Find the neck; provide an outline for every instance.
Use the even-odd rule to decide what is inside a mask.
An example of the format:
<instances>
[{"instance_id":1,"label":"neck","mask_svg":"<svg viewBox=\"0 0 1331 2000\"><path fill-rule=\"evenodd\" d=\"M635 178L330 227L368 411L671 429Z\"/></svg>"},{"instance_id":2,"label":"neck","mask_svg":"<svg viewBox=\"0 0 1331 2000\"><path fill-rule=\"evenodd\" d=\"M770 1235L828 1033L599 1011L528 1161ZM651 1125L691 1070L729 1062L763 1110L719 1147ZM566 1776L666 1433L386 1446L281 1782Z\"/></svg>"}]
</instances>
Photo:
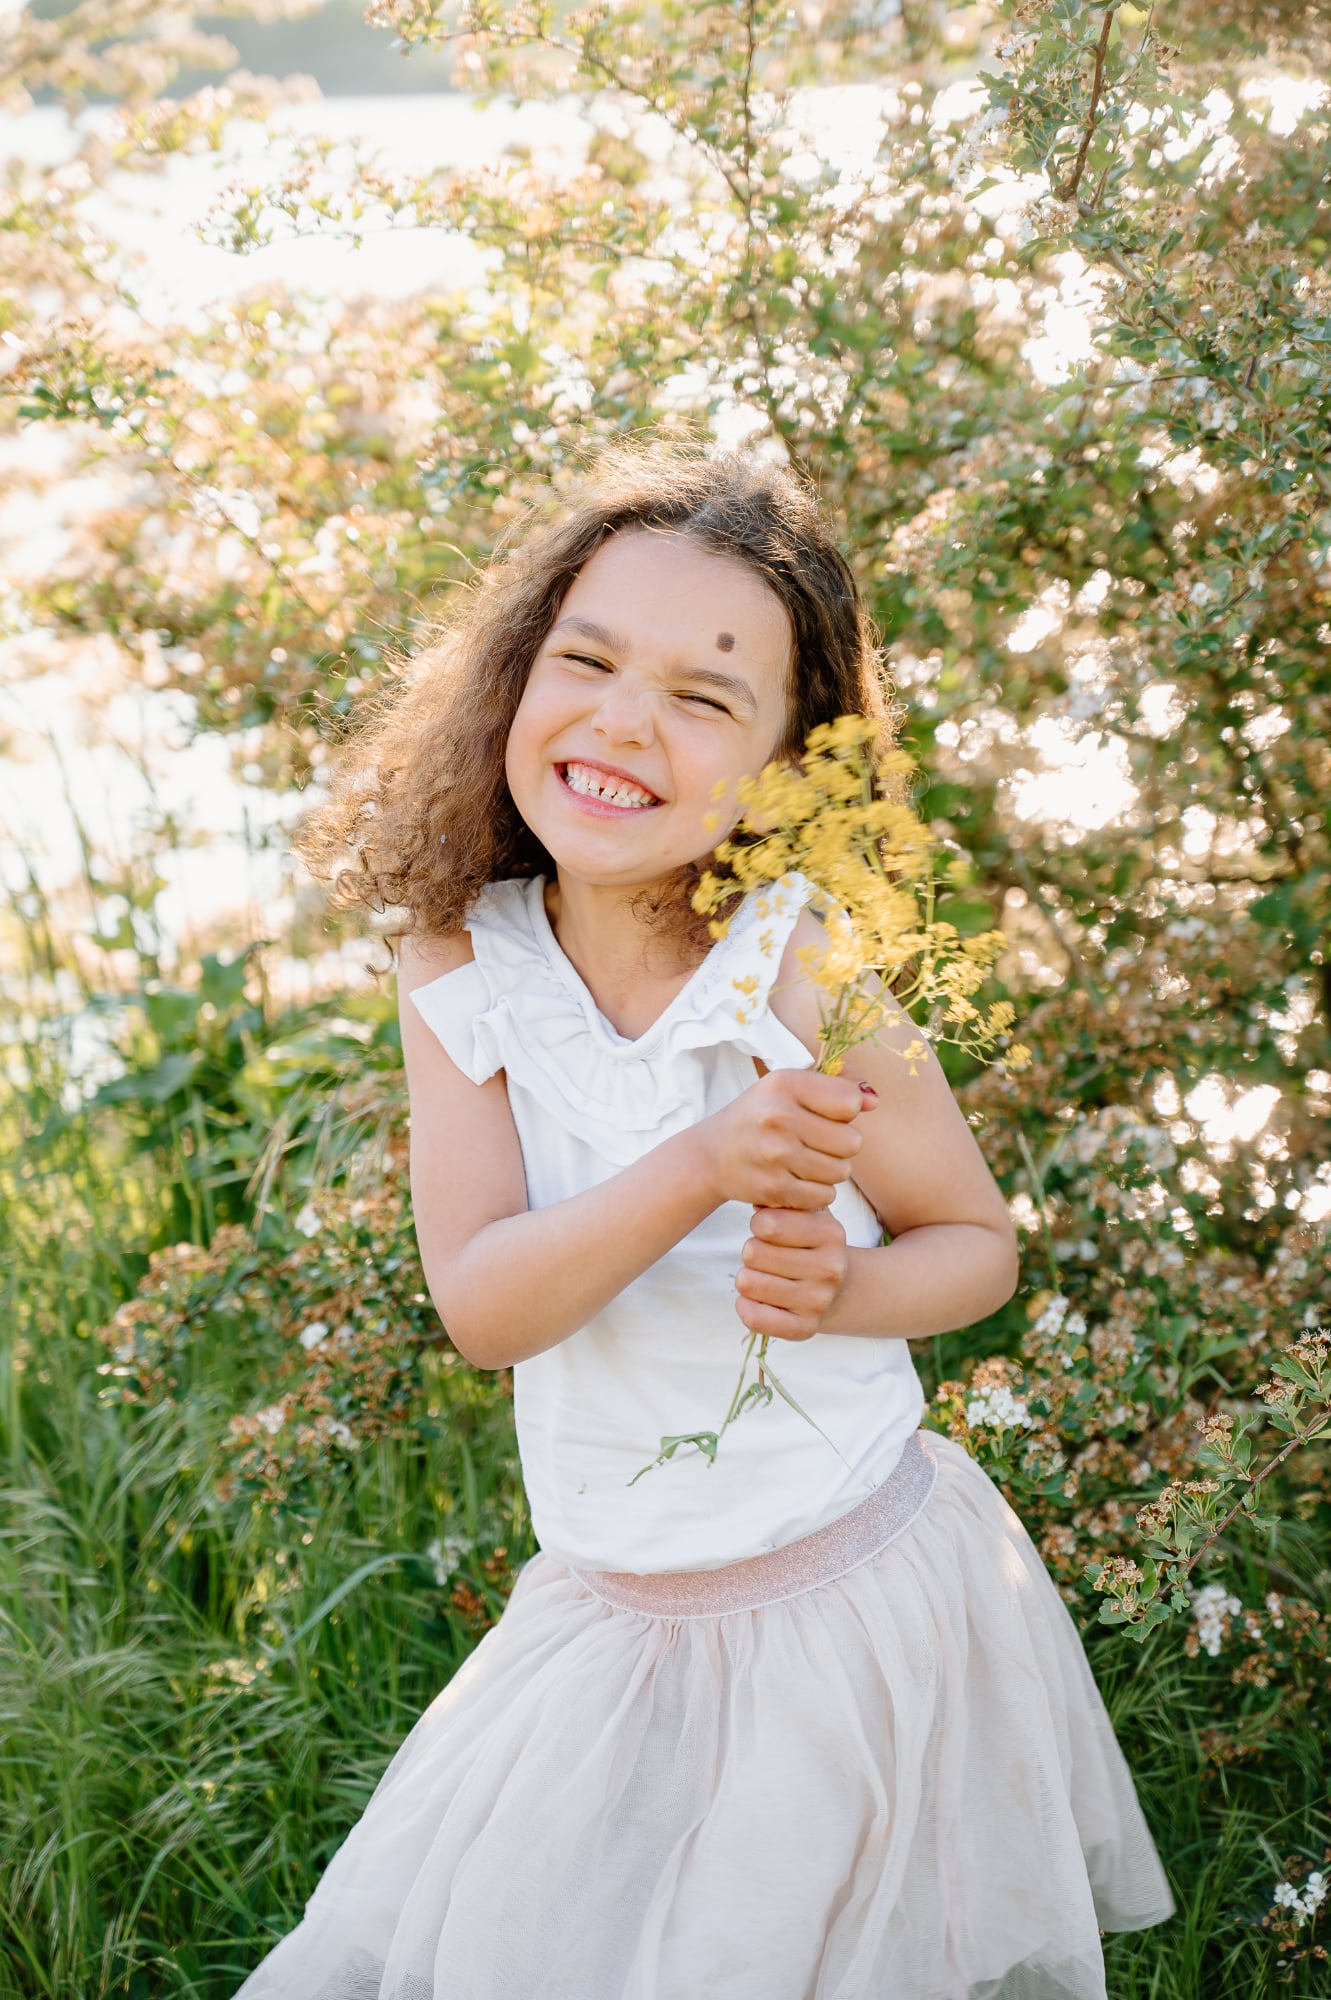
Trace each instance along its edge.
<instances>
[{"instance_id":1,"label":"neck","mask_svg":"<svg viewBox=\"0 0 1331 2000\"><path fill-rule=\"evenodd\" d=\"M558 872L544 887L545 908L558 943L602 1011L620 1033L633 1038L649 1025L682 987L699 962L697 950L662 921L654 923L649 912L634 906L645 890L666 889L667 883L639 885L629 889L588 884Z\"/></svg>"}]
</instances>

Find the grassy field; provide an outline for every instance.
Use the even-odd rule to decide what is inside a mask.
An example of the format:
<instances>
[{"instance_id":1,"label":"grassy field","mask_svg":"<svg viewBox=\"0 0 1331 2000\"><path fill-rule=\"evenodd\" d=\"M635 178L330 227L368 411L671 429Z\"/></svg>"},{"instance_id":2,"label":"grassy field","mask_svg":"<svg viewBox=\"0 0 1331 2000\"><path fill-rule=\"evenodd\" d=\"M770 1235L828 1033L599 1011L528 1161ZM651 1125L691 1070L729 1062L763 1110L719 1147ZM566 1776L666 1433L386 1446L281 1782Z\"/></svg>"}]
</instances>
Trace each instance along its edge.
<instances>
[{"instance_id":1,"label":"grassy field","mask_svg":"<svg viewBox=\"0 0 1331 2000\"><path fill-rule=\"evenodd\" d=\"M214 1070L176 1094L162 1088L160 1041L91 1112L73 1109L60 1033L43 1031L4 1108L0 1424L4 1490L0 1523L0 1994L4 2000L223 1999L290 1925L407 1729L500 1611L515 1568L531 1550L503 1378L482 1377L437 1343L414 1262L395 1133L401 1108L391 1011L384 996L263 1024L232 979L232 999L215 1013ZM1205 1753L1235 1694L1226 1657L1188 1656L1173 1624L1139 1648L1092 1622L1093 1598L1078 1615L1180 1904L1169 1925L1105 1940L1113 2000L1246 2000L1327 1992L1326 1965L1306 1956L1292 1968L1259 1922L1288 1859L1325 1819L1324 1744L1316 1705L1273 1688L1271 1746L1227 1761ZM295 1328L322 1310L348 1312L344 1345L356 1364L312 1403ZM243 1418L276 1393L351 1415L362 1441L355 1450L292 1445L301 1411L292 1403L276 1430ZM926 1390L987 1341L980 1329L916 1348ZM1312 1599L1326 1588L1317 1547L1281 1549ZM214 1251L161 1254L206 1209ZM1254 1601L1270 1581L1258 1568L1235 1586ZM148 1273L146 1298L128 1316L120 1309ZM178 1038L203 1031L180 1011Z\"/></svg>"}]
</instances>

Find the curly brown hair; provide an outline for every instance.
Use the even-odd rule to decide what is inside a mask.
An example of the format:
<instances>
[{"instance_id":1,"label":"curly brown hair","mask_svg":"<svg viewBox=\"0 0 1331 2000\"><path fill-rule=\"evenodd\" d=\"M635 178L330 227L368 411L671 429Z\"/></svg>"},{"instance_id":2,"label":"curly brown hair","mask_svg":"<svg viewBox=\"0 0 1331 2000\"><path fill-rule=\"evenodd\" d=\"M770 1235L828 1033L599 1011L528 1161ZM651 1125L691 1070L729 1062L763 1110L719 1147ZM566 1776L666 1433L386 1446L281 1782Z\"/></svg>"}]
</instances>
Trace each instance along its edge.
<instances>
[{"instance_id":1,"label":"curly brown hair","mask_svg":"<svg viewBox=\"0 0 1331 2000\"><path fill-rule=\"evenodd\" d=\"M519 816L504 775L507 737L534 661L576 576L608 536L633 529L670 530L748 566L779 596L794 630L788 726L781 754L797 754L813 726L855 712L873 719L886 749L897 723L878 639L849 566L809 484L793 471L745 450L713 452L701 439L617 438L584 455L570 486L551 492L505 530L478 582L458 588L424 647L365 701L352 718L326 794L302 819L292 844L313 874L330 880L334 904L406 912L391 938L456 933L481 887L498 879L555 874L552 858ZM693 918L688 900L689 870L653 906L671 928L705 946L707 927Z\"/></svg>"}]
</instances>

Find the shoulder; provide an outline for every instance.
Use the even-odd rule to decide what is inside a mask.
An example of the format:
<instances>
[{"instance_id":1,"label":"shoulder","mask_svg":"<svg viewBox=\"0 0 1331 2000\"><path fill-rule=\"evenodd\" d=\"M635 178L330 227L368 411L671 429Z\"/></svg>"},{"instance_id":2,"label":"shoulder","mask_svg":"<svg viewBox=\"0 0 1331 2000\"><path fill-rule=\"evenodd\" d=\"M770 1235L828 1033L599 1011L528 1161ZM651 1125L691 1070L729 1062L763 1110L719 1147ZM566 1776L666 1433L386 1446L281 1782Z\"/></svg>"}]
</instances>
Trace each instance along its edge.
<instances>
[{"instance_id":1,"label":"shoulder","mask_svg":"<svg viewBox=\"0 0 1331 2000\"><path fill-rule=\"evenodd\" d=\"M823 926L811 909L805 908L800 912L785 944L769 998L770 1012L816 1056L819 1052L819 1031L821 1020L818 990L810 976L807 961L801 954L821 950L827 940Z\"/></svg>"},{"instance_id":2,"label":"shoulder","mask_svg":"<svg viewBox=\"0 0 1331 2000\"><path fill-rule=\"evenodd\" d=\"M769 1002L772 1013L795 1035L816 1058L821 1054L820 1028L830 1000L812 974L829 941L826 929L814 910L806 907L800 914L785 945ZM847 1073L879 1083L865 1074L864 1065L874 1048L890 1050L909 1062L929 1038L898 1002L889 1000L870 1035L851 1053L846 1063ZM860 979L857 990L866 1002L877 1001L883 989L877 975L869 972Z\"/></svg>"},{"instance_id":3,"label":"shoulder","mask_svg":"<svg viewBox=\"0 0 1331 2000\"><path fill-rule=\"evenodd\" d=\"M511 959L525 961L537 946L532 914L532 899L540 893L540 878L499 879L482 886L470 905L464 926L449 934L433 933L411 934L400 940L397 977L400 998L474 961L493 969Z\"/></svg>"},{"instance_id":4,"label":"shoulder","mask_svg":"<svg viewBox=\"0 0 1331 2000\"><path fill-rule=\"evenodd\" d=\"M467 931L461 930L450 934L409 935L400 940L398 951L397 986L400 997L473 961L474 953L471 938Z\"/></svg>"}]
</instances>

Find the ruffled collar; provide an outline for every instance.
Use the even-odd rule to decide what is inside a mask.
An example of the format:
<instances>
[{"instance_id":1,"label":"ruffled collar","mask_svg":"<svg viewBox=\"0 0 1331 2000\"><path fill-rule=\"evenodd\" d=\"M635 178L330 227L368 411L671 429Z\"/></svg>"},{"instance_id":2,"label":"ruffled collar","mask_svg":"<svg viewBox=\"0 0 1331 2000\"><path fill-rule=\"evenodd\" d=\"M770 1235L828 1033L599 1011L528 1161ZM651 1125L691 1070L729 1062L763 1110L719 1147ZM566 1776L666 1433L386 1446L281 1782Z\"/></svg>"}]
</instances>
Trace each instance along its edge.
<instances>
[{"instance_id":1,"label":"ruffled collar","mask_svg":"<svg viewBox=\"0 0 1331 2000\"><path fill-rule=\"evenodd\" d=\"M580 1006L591 1032L605 1042L609 1053L633 1060L648 1060L659 1044L669 1038L678 1018L701 1018L713 1010L719 997L732 997L740 1013L758 1012L752 995L745 1006L734 979L745 976L756 941L750 933L768 917L777 920L771 939L771 978L760 983L762 1006L766 1004L789 930L813 887L802 878L792 875L783 887L765 897L753 891L735 913L724 937L716 942L657 1018L636 1038L622 1035L597 1006L592 993L557 940L545 903L546 877L536 876L524 883L523 904L534 937L554 972ZM737 956L745 961L743 968L736 967Z\"/></svg>"},{"instance_id":2,"label":"ruffled collar","mask_svg":"<svg viewBox=\"0 0 1331 2000\"><path fill-rule=\"evenodd\" d=\"M706 1085L701 1052L727 1042L770 1067L809 1067L814 1059L801 1041L772 1014L767 1001L790 933L814 887L807 879L794 873L769 889L749 892L726 930L672 1000L640 1036L626 1038L602 1015L590 991L557 941L544 905L544 876L491 883L480 894L468 918L477 968L482 973L489 1003L471 1023L486 1070L501 1067L563 1124L612 1162L625 1163L704 1114Z\"/></svg>"}]
</instances>

